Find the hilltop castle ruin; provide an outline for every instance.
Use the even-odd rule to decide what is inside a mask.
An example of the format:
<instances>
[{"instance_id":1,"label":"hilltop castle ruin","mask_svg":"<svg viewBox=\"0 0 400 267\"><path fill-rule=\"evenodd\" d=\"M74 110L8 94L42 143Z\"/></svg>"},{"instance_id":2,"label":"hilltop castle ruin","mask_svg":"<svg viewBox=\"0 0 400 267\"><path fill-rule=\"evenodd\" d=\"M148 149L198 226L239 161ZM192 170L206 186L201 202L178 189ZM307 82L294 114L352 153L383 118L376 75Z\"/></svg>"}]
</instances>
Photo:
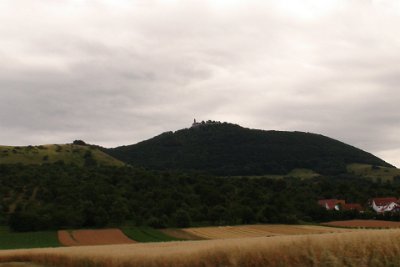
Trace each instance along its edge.
<instances>
[{"instance_id":1,"label":"hilltop castle ruin","mask_svg":"<svg viewBox=\"0 0 400 267\"><path fill-rule=\"evenodd\" d=\"M197 122L195 118L192 124L191 128L195 128L206 125L215 124L221 124L221 122L219 121L213 121L209 120L205 121Z\"/></svg>"}]
</instances>

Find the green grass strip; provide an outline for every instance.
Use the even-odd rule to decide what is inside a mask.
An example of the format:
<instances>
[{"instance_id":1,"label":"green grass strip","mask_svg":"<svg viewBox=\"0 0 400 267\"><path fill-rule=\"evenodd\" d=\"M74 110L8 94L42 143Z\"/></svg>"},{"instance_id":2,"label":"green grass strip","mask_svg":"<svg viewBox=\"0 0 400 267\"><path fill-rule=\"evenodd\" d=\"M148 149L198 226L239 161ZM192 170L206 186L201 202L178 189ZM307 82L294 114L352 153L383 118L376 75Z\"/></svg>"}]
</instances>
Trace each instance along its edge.
<instances>
[{"instance_id":1,"label":"green grass strip","mask_svg":"<svg viewBox=\"0 0 400 267\"><path fill-rule=\"evenodd\" d=\"M0 249L10 249L33 248L56 247L61 246L58 240L57 232L53 231L38 232L34 232L18 233L10 232L7 228L1 227L0 230Z\"/></svg>"}]
</instances>

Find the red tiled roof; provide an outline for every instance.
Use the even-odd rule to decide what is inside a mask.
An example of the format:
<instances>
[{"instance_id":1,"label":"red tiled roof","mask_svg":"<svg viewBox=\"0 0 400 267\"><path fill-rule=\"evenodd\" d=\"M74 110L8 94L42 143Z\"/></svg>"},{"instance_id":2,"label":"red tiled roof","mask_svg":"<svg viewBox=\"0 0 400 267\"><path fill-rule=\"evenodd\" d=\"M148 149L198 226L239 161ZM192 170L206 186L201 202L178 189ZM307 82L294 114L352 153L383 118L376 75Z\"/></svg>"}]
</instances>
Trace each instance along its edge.
<instances>
[{"instance_id":1,"label":"red tiled roof","mask_svg":"<svg viewBox=\"0 0 400 267\"><path fill-rule=\"evenodd\" d=\"M342 209L345 210L353 210L362 211L363 209L361 205L357 203L350 203L342 205Z\"/></svg>"},{"instance_id":2,"label":"red tiled roof","mask_svg":"<svg viewBox=\"0 0 400 267\"><path fill-rule=\"evenodd\" d=\"M334 209L336 205L340 204L343 205L345 204L345 202L344 200L332 199L325 199L321 200L318 200L318 204L330 210Z\"/></svg>"},{"instance_id":3,"label":"red tiled roof","mask_svg":"<svg viewBox=\"0 0 400 267\"><path fill-rule=\"evenodd\" d=\"M393 197L387 197L385 198L373 198L372 201L375 202L375 205L380 206L385 206L393 202L398 202L398 199Z\"/></svg>"}]
</instances>

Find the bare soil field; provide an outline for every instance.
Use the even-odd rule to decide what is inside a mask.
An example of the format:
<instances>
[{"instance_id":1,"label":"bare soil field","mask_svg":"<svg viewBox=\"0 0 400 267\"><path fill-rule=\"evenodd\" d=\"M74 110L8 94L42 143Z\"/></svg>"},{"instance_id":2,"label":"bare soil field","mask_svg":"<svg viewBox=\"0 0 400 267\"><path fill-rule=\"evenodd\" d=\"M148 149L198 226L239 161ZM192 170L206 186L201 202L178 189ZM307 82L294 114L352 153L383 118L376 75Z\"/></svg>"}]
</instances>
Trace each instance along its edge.
<instances>
[{"instance_id":1,"label":"bare soil field","mask_svg":"<svg viewBox=\"0 0 400 267\"><path fill-rule=\"evenodd\" d=\"M343 227L364 228L400 228L400 222L389 221L373 220L349 220L345 221L336 221L320 224L323 225L338 227Z\"/></svg>"},{"instance_id":2,"label":"bare soil field","mask_svg":"<svg viewBox=\"0 0 400 267\"><path fill-rule=\"evenodd\" d=\"M97 245L124 244L131 244L136 242L127 237L121 230L117 229L103 229L99 230L76 230L68 232L69 231L59 231L58 236L60 243L66 246L74 246Z\"/></svg>"},{"instance_id":3,"label":"bare soil field","mask_svg":"<svg viewBox=\"0 0 400 267\"><path fill-rule=\"evenodd\" d=\"M72 235L72 232L69 232L65 230L61 230L57 233L58 235L58 239L61 244L65 246L78 246L79 244L76 240L75 241Z\"/></svg>"},{"instance_id":4,"label":"bare soil field","mask_svg":"<svg viewBox=\"0 0 400 267\"><path fill-rule=\"evenodd\" d=\"M315 234L340 232L344 232L351 231L348 229L338 228L319 226L297 225L246 225L242 226L231 226L209 227L187 228L180 231L185 232L190 235L199 237L203 239L227 239L236 238L259 237L265 237L281 235ZM177 233L171 232L170 235L177 237Z\"/></svg>"},{"instance_id":5,"label":"bare soil field","mask_svg":"<svg viewBox=\"0 0 400 267\"><path fill-rule=\"evenodd\" d=\"M44 267L43 265L39 265L32 263L16 262L11 262L7 263L0 263L0 267Z\"/></svg>"},{"instance_id":6,"label":"bare soil field","mask_svg":"<svg viewBox=\"0 0 400 267\"><path fill-rule=\"evenodd\" d=\"M367 267L400 266L400 229L374 230L360 230L352 232L330 233L306 235L295 235L249 238L173 242L155 243L139 243L127 245L89 246L41 249L0 251L0 262L28 261L50 266L65 267L81 267L85 266L108 267L168 267L231 266L251 267L260 266L359 266Z\"/></svg>"}]
</instances>

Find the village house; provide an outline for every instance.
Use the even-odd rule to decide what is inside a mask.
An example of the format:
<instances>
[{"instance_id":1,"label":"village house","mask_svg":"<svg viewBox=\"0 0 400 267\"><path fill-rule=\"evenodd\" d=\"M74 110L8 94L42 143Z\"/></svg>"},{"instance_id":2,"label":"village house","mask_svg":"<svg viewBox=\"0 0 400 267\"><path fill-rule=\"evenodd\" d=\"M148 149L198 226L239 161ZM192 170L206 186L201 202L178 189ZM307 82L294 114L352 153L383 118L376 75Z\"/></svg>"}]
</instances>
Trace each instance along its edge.
<instances>
[{"instance_id":1,"label":"village house","mask_svg":"<svg viewBox=\"0 0 400 267\"><path fill-rule=\"evenodd\" d=\"M363 207L360 204L356 203L346 203L345 200L331 199L324 199L318 201L318 204L323 207L327 210L333 210L340 211L338 210L347 211L351 211L353 210L361 212L363 211Z\"/></svg>"},{"instance_id":2,"label":"village house","mask_svg":"<svg viewBox=\"0 0 400 267\"><path fill-rule=\"evenodd\" d=\"M393 197L384 197L382 198L374 198L369 200L369 205L376 213L395 212L400 212L400 199ZM331 199L321 199L323 200L318 200L318 204L323 207L327 210L346 211L353 211L351 210L362 212L364 211L363 207L357 203L346 203L345 200Z\"/></svg>"},{"instance_id":3,"label":"village house","mask_svg":"<svg viewBox=\"0 0 400 267\"><path fill-rule=\"evenodd\" d=\"M354 210L355 211L362 212L364 211L362 206L360 204L356 203L347 203L343 205L341 205L341 209L345 211L350 211Z\"/></svg>"},{"instance_id":4,"label":"village house","mask_svg":"<svg viewBox=\"0 0 400 267\"><path fill-rule=\"evenodd\" d=\"M378 213L391 212L398 211L400 210L400 206L399 201L397 198L393 197L388 197L384 198L374 198L370 200L370 205L374 211L375 211Z\"/></svg>"},{"instance_id":5,"label":"village house","mask_svg":"<svg viewBox=\"0 0 400 267\"><path fill-rule=\"evenodd\" d=\"M323 199L318 201L318 204L323 207L327 209L325 210L340 210L340 206L345 205L345 200L331 199Z\"/></svg>"}]
</instances>

